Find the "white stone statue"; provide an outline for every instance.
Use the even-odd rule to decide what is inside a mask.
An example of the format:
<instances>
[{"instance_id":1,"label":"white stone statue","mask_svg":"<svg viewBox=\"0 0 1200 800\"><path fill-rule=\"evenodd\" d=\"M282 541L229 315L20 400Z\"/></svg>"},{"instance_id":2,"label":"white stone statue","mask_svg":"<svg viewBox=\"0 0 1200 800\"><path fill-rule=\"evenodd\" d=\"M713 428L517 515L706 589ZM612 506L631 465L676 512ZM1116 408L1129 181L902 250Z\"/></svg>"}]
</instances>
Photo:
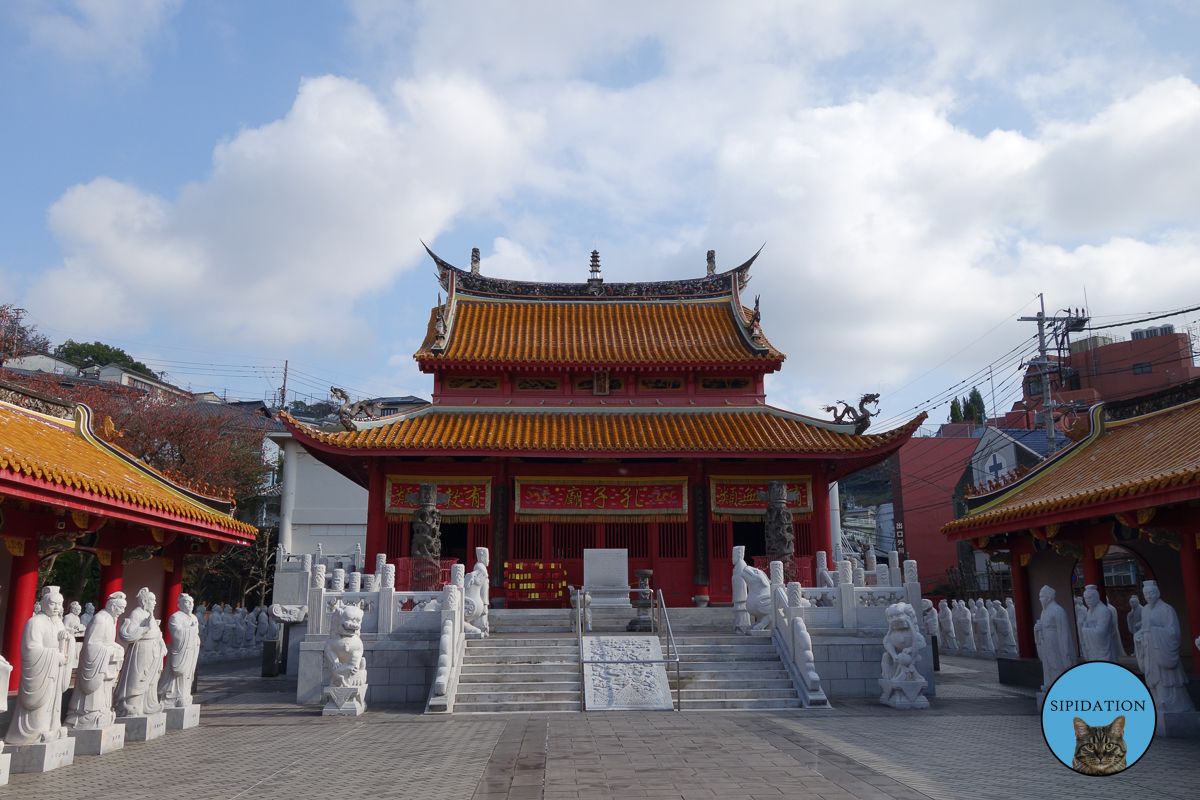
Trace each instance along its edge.
<instances>
[{"instance_id":1,"label":"white stone statue","mask_svg":"<svg viewBox=\"0 0 1200 800\"><path fill-rule=\"evenodd\" d=\"M108 727L114 723L113 693L125 656L125 650L117 641L117 621L126 609L127 602L124 592L113 592L109 597L106 607L93 616L85 634L66 722L67 727L79 729L96 729Z\"/></svg>"},{"instance_id":2,"label":"white stone statue","mask_svg":"<svg viewBox=\"0 0 1200 800\"><path fill-rule=\"evenodd\" d=\"M224 634L223 615L222 605L218 603L213 606L206 622L205 638L202 646L205 658L215 660L219 658Z\"/></svg>"},{"instance_id":3,"label":"white stone statue","mask_svg":"<svg viewBox=\"0 0 1200 800\"><path fill-rule=\"evenodd\" d=\"M120 621L118 628L119 639L126 645L126 657L116 685L116 709L119 717L134 717L154 715L162 711L156 691L166 649L158 622L153 617L156 601L155 595L146 588L142 588L137 595L138 605L127 617Z\"/></svg>"},{"instance_id":4,"label":"white stone statue","mask_svg":"<svg viewBox=\"0 0 1200 800\"><path fill-rule=\"evenodd\" d=\"M1081 646L1084 641L1083 632L1083 626L1088 612L1081 596L1076 596L1074 599L1074 616L1077 633L1077 640ZM1080 651L1080 661L1087 661L1087 657L1086 652Z\"/></svg>"},{"instance_id":5,"label":"white stone statue","mask_svg":"<svg viewBox=\"0 0 1200 800\"><path fill-rule=\"evenodd\" d=\"M1081 638L1080 643L1085 661L1105 661L1119 664L1119 658L1125 655L1120 639L1116 610L1102 601L1097 587L1089 584L1085 589L1084 596L1085 610L1083 623L1080 629Z\"/></svg>"},{"instance_id":6,"label":"white stone statue","mask_svg":"<svg viewBox=\"0 0 1200 800\"><path fill-rule=\"evenodd\" d=\"M747 565L744 560L744 545L733 548L734 553L733 588L735 608L735 633L747 633L754 631L769 629L771 621L770 579L763 571ZM738 596L742 596L744 613L738 609ZM754 624L750 625L752 616L756 618Z\"/></svg>"},{"instance_id":7,"label":"white stone statue","mask_svg":"<svg viewBox=\"0 0 1200 800\"><path fill-rule=\"evenodd\" d=\"M69 605L68 613L64 615L63 620L64 626L70 635L75 636L83 636L86 631L86 627L81 620L82 608L78 602L72 601Z\"/></svg>"},{"instance_id":8,"label":"white stone statue","mask_svg":"<svg viewBox=\"0 0 1200 800\"><path fill-rule=\"evenodd\" d=\"M330 618L331 631L323 647L325 679L324 695L328 702L322 711L323 715L356 716L366 712L365 697L367 685L367 673L363 643L359 635L363 617L363 611L356 606L340 606Z\"/></svg>"},{"instance_id":9,"label":"white stone statue","mask_svg":"<svg viewBox=\"0 0 1200 800\"><path fill-rule=\"evenodd\" d=\"M923 620L926 635L933 637L938 635L938 613L931 600L922 598Z\"/></svg>"},{"instance_id":10,"label":"white stone statue","mask_svg":"<svg viewBox=\"0 0 1200 800\"><path fill-rule=\"evenodd\" d=\"M243 643L244 655L251 655L255 650L256 645L257 619L257 611L253 612L247 612L243 617Z\"/></svg>"},{"instance_id":11,"label":"white stone statue","mask_svg":"<svg viewBox=\"0 0 1200 800\"><path fill-rule=\"evenodd\" d=\"M245 644L245 627L244 622L246 610L240 607L233 612L232 619L227 621L227 637L230 650L233 657L240 657L243 648Z\"/></svg>"},{"instance_id":12,"label":"white stone statue","mask_svg":"<svg viewBox=\"0 0 1200 800\"><path fill-rule=\"evenodd\" d=\"M1180 657L1181 628L1174 608L1163 602L1156 581L1148 580L1143 582L1143 595L1146 601L1139 630L1134 635L1138 648L1138 663L1158 711L1162 713L1190 712L1196 710L1187 690L1188 678Z\"/></svg>"},{"instance_id":13,"label":"white stone statue","mask_svg":"<svg viewBox=\"0 0 1200 800\"><path fill-rule=\"evenodd\" d=\"M257 621L255 633L255 641L256 649L261 650L263 645L264 640L272 639L271 632L272 627L270 617L265 609L260 608L257 615Z\"/></svg>"},{"instance_id":14,"label":"white stone statue","mask_svg":"<svg viewBox=\"0 0 1200 800\"><path fill-rule=\"evenodd\" d=\"M86 628L94 617L95 615L95 606L91 603L85 603L83 612L80 616L80 623Z\"/></svg>"},{"instance_id":15,"label":"white stone statue","mask_svg":"<svg viewBox=\"0 0 1200 800\"><path fill-rule=\"evenodd\" d=\"M939 602L938 616L939 642L939 648L945 652L954 652L959 650L958 643L951 611L946 600L944 599Z\"/></svg>"},{"instance_id":16,"label":"white stone statue","mask_svg":"<svg viewBox=\"0 0 1200 800\"><path fill-rule=\"evenodd\" d=\"M1006 599L1006 607L1008 614L1014 640L1019 641L1019 625L1017 615L1013 598L1010 597Z\"/></svg>"},{"instance_id":17,"label":"white stone statue","mask_svg":"<svg viewBox=\"0 0 1200 800\"><path fill-rule=\"evenodd\" d=\"M959 650L965 655L975 655L976 647L973 631L973 624L971 612L963 601L955 600L952 615L955 627L955 635L959 645Z\"/></svg>"},{"instance_id":18,"label":"white stone statue","mask_svg":"<svg viewBox=\"0 0 1200 800\"><path fill-rule=\"evenodd\" d=\"M993 600L991 604L996 634L995 647L998 656L1017 657L1018 653L1018 648L1009 616L1005 607L999 600Z\"/></svg>"},{"instance_id":19,"label":"white stone statue","mask_svg":"<svg viewBox=\"0 0 1200 800\"><path fill-rule=\"evenodd\" d=\"M991 632L991 619L982 599L971 601L970 611L972 620L972 628L975 638L977 652L981 657L994 658L995 650Z\"/></svg>"},{"instance_id":20,"label":"white stone statue","mask_svg":"<svg viewBox=\"0 0 1200 800\"><path fill-rule=\"evenodd\" d=\"M62 623L63 597L56 586L45 586L36 612L25 625L20 644L21 668L16 701L6 740L11 746L51 742L67 736L66 730L61 723L62 696L69 680L69 646L72 640Z\"/></svg>"},{"instance_id":21,"label":"white stone statue","mask_svg":"<svg viewBox=\"0 0 1200 800\"><path fill-rule=\"evenodd\" d=\"M167 647L167 657L157 689L160 703L163 708L185 708L193 703L191 691L200 647L197 619L193 614L193 601L189 594L180 594L178 602L179 609L167 620L172 642Z\"/></svg>"},{"instance_id":22,"label":"white stone statue","mask_svg":"<svg viewBox=\"0 0 1200 800\"><path fill-rule=\"evenodd\" d=\"M1056 593L1054 589L1044 585L1039 594L1042 612L1038 621L1034 626L1034 636L1038 654L1043 666L1044 681L1041 691L1046 692L1063 672L1076 664L1076 651L1069 620L1065 611L1056 601Z\"/></svg>"},{"instance_id":23,"label":"white stone statue","mask_svg":"<svg viewBox=\"0 0 1200 800\"><path fill-rule=\"evenodd\" d=\"M473 634L486 638L490 633L488 616L489 594L489 580L488 569L490 558L489 550L484 547L476 547L476 562L469 576L464 578L464 610L465 620L464 629L468 635Z\"/></svg>"},{"instance_id":24,"label":"white stone statue","mask_svg":"<svg viewBox=\"0 0 1200 800\"><path fill-rule=\"evenodd\" d=\"M1142 612L1142 607L1137 594L1130 596L1129 603L1130 609L1127 615L1127 627L1131 635L1136 633L1141 624Z\"/></svg>"},{"instance_id":25,"label":"white stone statue","mask_svg":"<svg viewBox=\"0 0 1200 800\"><path fill-rule=\"evenodd\" d=\"M922 695L928 685L917 669L925 643L918 624L915 610L908 603L897 603L887 607L886 614L889 628L883 639L884 653L881 663L881 702L895 708L904 709L929 708L929 701Z\"/></svg>"},{"instance_id":26,"label":"white stone statue","mask_svg":"<svg viewBox=\"0 0 1200 800\"><path fill-rule=\"evenodd\" d=\"M197 620L197 626L198 636L201 642L204 643L207 633L207 609L205 603L199 603L196 607L193 613Z\"/></svg>"}]
</instances>

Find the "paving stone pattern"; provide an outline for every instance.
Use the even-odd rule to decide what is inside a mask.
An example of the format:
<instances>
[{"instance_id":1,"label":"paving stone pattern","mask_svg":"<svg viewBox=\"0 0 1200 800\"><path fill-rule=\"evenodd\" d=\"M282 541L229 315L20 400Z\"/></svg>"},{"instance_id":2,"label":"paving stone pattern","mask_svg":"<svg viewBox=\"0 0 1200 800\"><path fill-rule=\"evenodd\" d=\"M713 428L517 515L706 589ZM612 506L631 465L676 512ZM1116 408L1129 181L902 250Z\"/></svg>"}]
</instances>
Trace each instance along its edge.
<instances>
[{"instance_id":1,"label":"paving stone pattern","mask_svg":"<svg viewBox=\"0 0 1200 800\"><path fill-rule=\"evenodd\" d=\"M211 665L222 673L201 676L198 697L205 704L201 726L101 757L79 757L74 765L43 775L14 775L0 798L128 800L275 798L474 798L478 800L558 800L562 798L823 798L827 800L995 800L1133 797L1143 800L1195 798L1200 776L1196 742L1158 738L1140 762L1121 776L1101 779L1078 775L1056 763L1046 747L1029 691L995 683L994 665L952 658L927 711L899 712L867 698L842 698L829 710L544 713L423 716L421 705L375 705L361 718L321 718L314 708L294 705L295 679L260 679L253 664Z\"/></svg>"}]
</instances>

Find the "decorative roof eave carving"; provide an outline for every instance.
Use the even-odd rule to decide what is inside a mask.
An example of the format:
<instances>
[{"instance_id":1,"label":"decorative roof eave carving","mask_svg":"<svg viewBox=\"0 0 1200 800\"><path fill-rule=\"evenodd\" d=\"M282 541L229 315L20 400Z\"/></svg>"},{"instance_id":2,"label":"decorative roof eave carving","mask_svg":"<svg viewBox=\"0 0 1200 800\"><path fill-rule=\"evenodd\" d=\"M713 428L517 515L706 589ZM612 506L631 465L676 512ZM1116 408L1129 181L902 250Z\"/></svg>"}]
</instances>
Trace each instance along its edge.
<instances>
[{"instance_id":1,"label":"decorative roof eave carving","mask_svg":"<svg viewBox=\"0 0 1200 800\"><path fill-rule=\"evenodd\" d=\"M459 269L438 256L425 244L426 250L437 266L439 282L443 289L472 297L488 299L538 299L569 298L579 300L611 301L696 300L728 297L745 288L749 280L749 269L761 252L762 248L741 265L725 272L699 278L668 281L625 283L545 283L509 280L489 277Z\"/></svg>"}]
</instances>

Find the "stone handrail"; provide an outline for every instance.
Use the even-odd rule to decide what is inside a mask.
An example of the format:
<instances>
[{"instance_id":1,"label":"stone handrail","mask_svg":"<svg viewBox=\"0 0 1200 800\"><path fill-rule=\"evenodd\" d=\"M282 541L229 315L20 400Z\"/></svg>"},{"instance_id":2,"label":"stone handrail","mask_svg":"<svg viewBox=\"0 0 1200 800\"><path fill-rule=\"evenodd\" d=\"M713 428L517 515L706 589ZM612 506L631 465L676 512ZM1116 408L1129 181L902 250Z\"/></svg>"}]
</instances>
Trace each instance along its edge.
<instances>
[{"instance_id":1,"label":"stone handrail","mask_svg":"<svg viewBox=\"0 0 1200 800\"><path fill-rule=\"evenodd\" d=\"M828 707L829 703L824 692L815 666L811 641L801 609L801 592L799 583L792 583L786 588L781 584L773 584L772 589L773 642L798 691L804 707Z\"/></svg>"},{"instance_id":2,"label":"stone handrail","mask_svg":"<svg viewBox=\"0 0 1200 800\"><path fill-rule=\"evenodd\" d=\"M462 593L462 565L456 565L454 574L456 583L443 587L438 663L426 707L426 712L452 712L457 688L464 658L466 641L464 607Z\"/></svg>"}]
</instances>

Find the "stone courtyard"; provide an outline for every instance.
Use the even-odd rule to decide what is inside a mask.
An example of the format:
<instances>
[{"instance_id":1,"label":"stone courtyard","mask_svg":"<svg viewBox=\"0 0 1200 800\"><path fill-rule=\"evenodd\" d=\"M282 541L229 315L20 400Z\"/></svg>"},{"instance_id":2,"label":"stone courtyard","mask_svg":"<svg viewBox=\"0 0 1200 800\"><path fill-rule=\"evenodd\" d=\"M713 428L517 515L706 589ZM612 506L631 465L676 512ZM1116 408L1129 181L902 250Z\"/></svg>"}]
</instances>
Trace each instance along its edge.
<instances>
[{"instance_id":1,"label":"stone courtyard","mask_svg":"<svg viewBox=\"0 0 1200 800\"><path fill-rule=\"evenodd\" d=\"M1031 690L997 684L991 662L944 657L930 710L898 712L868 698L836 699L831 710L635 712L422 715L420 706L375 706L359 719L322 718L316 710L295 705L295 680L257 678L257 663L237 662L202 667L197 700L205 705L200 726L98 758L80 756L72 766L44 774L15 774L0 798L159 800L163 798L342 798L360 790L379 798L513 798L751 798L972 799L1137 797L1141 800L1194 797L1200 778L1195 741L1157 738L1137 765L1102 784L1058 765L1042 739Z\"/></svg>"}]
</instances>

